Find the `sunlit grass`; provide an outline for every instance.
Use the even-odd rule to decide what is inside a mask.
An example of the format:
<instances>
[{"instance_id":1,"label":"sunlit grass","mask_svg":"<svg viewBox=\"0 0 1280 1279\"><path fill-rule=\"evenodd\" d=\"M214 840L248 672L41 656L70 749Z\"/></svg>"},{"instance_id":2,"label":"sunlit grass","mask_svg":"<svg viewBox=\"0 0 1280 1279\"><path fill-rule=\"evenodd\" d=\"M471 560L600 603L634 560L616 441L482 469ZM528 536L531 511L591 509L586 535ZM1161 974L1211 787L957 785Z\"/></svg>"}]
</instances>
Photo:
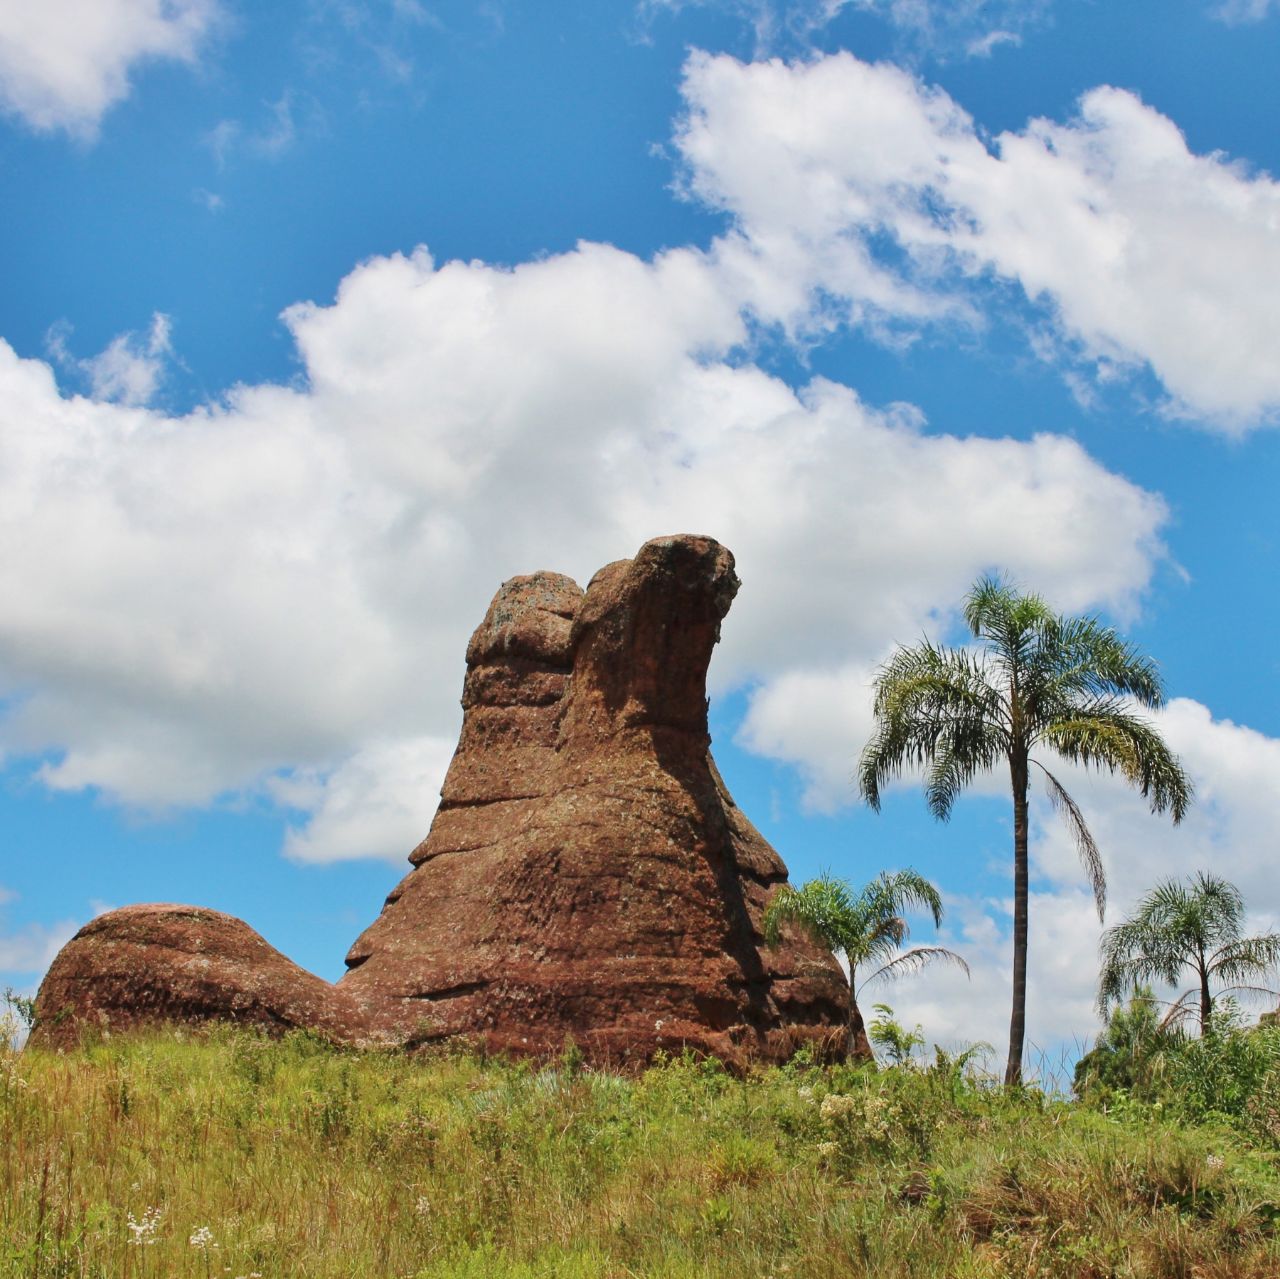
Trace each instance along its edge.
<instances>
[{"instance_id":1,"label":"sunlit grass","mask_svg":"<svg viewBox=\"0 0 1280 1279\"><path fill-rule=\"evenodd\" d=\"M195 1038L177 1032L108 1040L67 1055L4 1055L0 1069L0 1274L33 1277L304 1276L526 1277L721 1276L1269 1276L1280 1273L1280 1179L1272 1155L1226 1129L1171 1124L1146 1113L1115 1118L1028 1091L1011 1095L950 1070L783 1069L735 1080L710 1064L676 1060L633 1078L576 1070L571 1056L553 1068L485 1061L463 1053L422 1058L332 1050L303 1035L277 1043L225 1028Z\"/></svg>"}]
</instances>

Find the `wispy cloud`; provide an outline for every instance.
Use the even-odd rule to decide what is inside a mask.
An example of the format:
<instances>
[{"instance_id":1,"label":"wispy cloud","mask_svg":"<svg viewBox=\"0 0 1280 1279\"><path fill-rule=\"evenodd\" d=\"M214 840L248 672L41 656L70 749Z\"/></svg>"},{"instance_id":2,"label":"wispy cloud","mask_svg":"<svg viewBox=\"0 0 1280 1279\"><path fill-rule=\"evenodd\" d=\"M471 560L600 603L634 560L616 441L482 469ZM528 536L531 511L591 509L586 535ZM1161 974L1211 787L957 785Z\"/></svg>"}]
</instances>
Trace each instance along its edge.
<instances>
[{"instance_id":1,"label":"wispy cloud","mask_svg":"<svg viewBox=\"0 0 1280 1279\"><path fill-rule=\"evenodd\" d=\"M161 385L172 351L170 317L158 312L153 315L149 329L144 333L129 332L118 335L98 355L80 359L69 351L70 326L64 323L53 327L45 338L49 354L60 367L84 378L94 399L131 406L142 406L151 402Z\"/></svg>"},{"instance_id":2,"label":"wispy cloud","mask_svg":"<svg viewBox=\"0 0 1280 1279\"><path fill-rule=\"evenodd\" d=\"M953 57L989 57L1000 45L1021 43L1021 33L1043 22L1050 9L1049 0L789 0L640 0L638 11L643 21L691 7L714 8L734 15L752 32L757 55L801 53L844 14L854 11L878 16L896 32L902 55L924 55L943 60Z\"/></svg>"},{"instance_id":3,"label":"wispy cloud","mask_svg":"<svg viewBox=\"0 0 1280 1279\"><path fill-rule=\"evenodd\" d=\"M276 100L263 103L263 114L251 128L239 120L227 119L218 122L205 136L204 141L213 155L218 171L225 171L239 154L265 160L278 160L293 148L304 129L298 118L300 105L305 108L305 128L313 132L323 126L324 113L315 99L286 90Z\"/></svg>"},{"instance_id":4,"label":"wispy cloud","mask_svg":"<svg viewBox=\"0 0 1280 1279\"><path fill-rule=\"evenodd\" d=\"M1220 0L1213 9L1214 16L1230 25L1238 25L1259 22L1266 18L1272 13L1280 10L1280 0Z\"/></svg>"}]
</instances>

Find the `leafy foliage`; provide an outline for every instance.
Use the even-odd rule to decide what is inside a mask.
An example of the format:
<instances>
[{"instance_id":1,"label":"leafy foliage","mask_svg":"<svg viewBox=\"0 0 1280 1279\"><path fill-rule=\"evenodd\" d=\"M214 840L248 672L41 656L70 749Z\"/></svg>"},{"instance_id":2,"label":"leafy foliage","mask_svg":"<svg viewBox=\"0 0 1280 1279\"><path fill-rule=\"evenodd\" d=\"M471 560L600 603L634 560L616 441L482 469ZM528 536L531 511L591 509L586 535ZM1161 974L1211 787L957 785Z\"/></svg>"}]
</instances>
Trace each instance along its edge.
<instances>
[{"instance_id":1,"label":"leafy foliage","mask_svg":"<svg viewBox=\"0 0 1280 1279\"><path fill-rule=\"evenodd\" d=\"M899 977L935 960L957 964L968 973L967 963L957 954L941 946L922 946L898 953L910 932L904 913L913 908L926 910L939 927L944 909L936 886L915 871L908 869L896 872L883 872L855 894L847 882L825 874L797 889L783 884L773 895L765 911L763 925L767 944L777 946L784 923L800 925L821 945L845 957L849 966L850 994L851 1055L867 1057L871 1055L857 1003L858 989L879 977ZM859 982L859 970L875 964L876 968Z\"/></svg>"},{"instance_id":2,"label":"leafy foliage","mask_svg":"<svg viewBox=\"0 0 1280 1279\"><path fill-rule=\"evenodd\" d=\"M874 1005L875 1016L870 1025L870 1036L873 1043L883 1048L891 1063L896 1066L908 1064L915 1050L925 1044L924 1036L919 1026L909 1031L894 1018L892 1006L882 1003L878 1003Z\"/></svg>"},{"instance_id":3,"label":"leafy foliage","mask_svg":"<svg viewBox=\"0 0 1280 1279\"><path fill-rule=\"evenodd\" d=\"M1175 1020L1185 1012L1188 1000L1198 997L1201 1033L1208 1033L1212 1025L1214 984L1232 991L1259 989L1253 985L1280 963L1280 934L1271 933L1250 937L1241 936L1246 913L1238 888L1212 873L1199 872L1186 885L1173 879L1163 881L1141 900L1131 918L1107 930L1102 939L1098 1003L1101 1012L1127 992L1153 980L1175 986L1189 969L1197 982L1179 997L1170 1016Z\"/></svg>"},{"instance_id":4,"label":"leafy foliage","mask_svg":"<svg viewBox=\"0 0 1280 1279\"><path fill-rule=\"evenodd\" d=\"M976 776L1004 763L1009 767L1014 809L1015 922L1014 999L1006 1082L1019 1081L1024 1036L1027 915L1027 796L1031 766L1044 777L1050 799L1066 821L1092 885L1100 919L1104 915L1106 882L1100 854L1079 808L1058 779L1031 753L1042 747L1074 763L1121 774L1148 800L1153 811L1181 821L1192 798L1192 784L1155 729L1132 708L1161 706L1164 693L1155 663L1095 618L1058 616L1038 595L1020 593L998 578L986 576L973 585L963 611L977 648L946 648L927 641L898 650L877 672L874 703L875 729L858 762L861 795L878 811L884 786L909 768L922 768L927 804L937 819L948 820L957 796Z\"/></svg>"},{"instance_id":5,"label":"leafy foliage","mask_svg":"<svg viewBox=\"0 0 1280 1279\"><path fill-rule=\"evenodd\" d=\"M31 1030L35 1024L35 1001L33 997L22 996L9 987L6 987L2 996L5 1007L16 1016L26 1030Z\"/></svg>"},{"instance_id":6,"label":"leafy foliage","mask_svg":"<svg viewBox=\"0 0 1280 1279\"><path fill-rule=\"evenodd\" d=\"M1179 1027L1166 1024L1150 986L1138 986L1127 1005L1114 1007L1093 1049L1081 1057L1074 1070L1073 1090L1077 1095L1104 1104L1121 1095L1154 1102L1167 1087L1169 1056L1184 1044L1185 1036Z\"/></svg>"}]
</instances>

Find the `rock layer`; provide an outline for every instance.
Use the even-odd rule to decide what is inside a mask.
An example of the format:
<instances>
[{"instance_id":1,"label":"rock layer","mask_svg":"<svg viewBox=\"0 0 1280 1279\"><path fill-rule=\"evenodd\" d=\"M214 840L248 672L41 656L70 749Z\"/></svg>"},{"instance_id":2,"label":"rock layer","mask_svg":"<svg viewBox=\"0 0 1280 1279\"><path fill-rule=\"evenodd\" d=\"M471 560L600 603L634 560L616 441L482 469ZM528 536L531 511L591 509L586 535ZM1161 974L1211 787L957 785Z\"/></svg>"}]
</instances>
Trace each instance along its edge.
<instances>
[{"instance_id":1,"label":"rock layer","mask_svg":"<svg viewBox=\"0 0 1280 1279\"><path fill-rule=\"evenodd\" d=\"M569 1036L597 1063L625 1064L688 1046L740 1066L753 1057L780 1061L806 1041L828 1051L844 1048L847 985L832 956L796 935L776 949L764 948L760 920L770 889L787 879L784 865L730 798L709 754L705 676L721 623L739 587L731 554L710 537L682 536L650 540L633 559L610 564L596 574L585 593L569 578L544 571L503 584L468 646L461 735L430 833L411 855L412 870L347 955L348 974L334 987L302 972L237 920L184 907L134 907L94 920L59 955L38 996L39 1040L65 1034L83 1016L124 1024L163 1019L233 1018L277 1029L304 1024L345 1042L373 1034L411 1045L463 1035L494 1050L544 1055L560 1051ZM44 1030L63 1009L65 1031ZM146 996L131 1001L126 977Z\"/></svg>"}]
</instances>

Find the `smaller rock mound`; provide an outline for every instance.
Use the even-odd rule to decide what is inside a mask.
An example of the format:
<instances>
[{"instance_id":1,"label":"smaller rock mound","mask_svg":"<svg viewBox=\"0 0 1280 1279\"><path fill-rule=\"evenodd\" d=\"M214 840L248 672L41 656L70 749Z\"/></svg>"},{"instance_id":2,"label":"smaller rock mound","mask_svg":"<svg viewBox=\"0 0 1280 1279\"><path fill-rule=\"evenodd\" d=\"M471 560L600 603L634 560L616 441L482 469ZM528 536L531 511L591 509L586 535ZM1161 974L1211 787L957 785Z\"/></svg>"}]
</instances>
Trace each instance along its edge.
<instances>
[{"instance_id":1,"label":"smaller rock mound","mask_svg":"<svg viewBox=\"0 0 1280 1279\"><path fill-rule=\"evenodd\" d=\"M221 1020L257 1027L273 1035L304 1027L337 1042L355 1042L366 1032L366 1017L357 1004L344 992L294 964L242 921L216 910L173 904L142 904L116 910L93 919L61 950L39 989L32 1043L47 1047L73 1047L86 1027L117 1031L163 1023L203 1024Z\"/></svg>"}]
</instances>

